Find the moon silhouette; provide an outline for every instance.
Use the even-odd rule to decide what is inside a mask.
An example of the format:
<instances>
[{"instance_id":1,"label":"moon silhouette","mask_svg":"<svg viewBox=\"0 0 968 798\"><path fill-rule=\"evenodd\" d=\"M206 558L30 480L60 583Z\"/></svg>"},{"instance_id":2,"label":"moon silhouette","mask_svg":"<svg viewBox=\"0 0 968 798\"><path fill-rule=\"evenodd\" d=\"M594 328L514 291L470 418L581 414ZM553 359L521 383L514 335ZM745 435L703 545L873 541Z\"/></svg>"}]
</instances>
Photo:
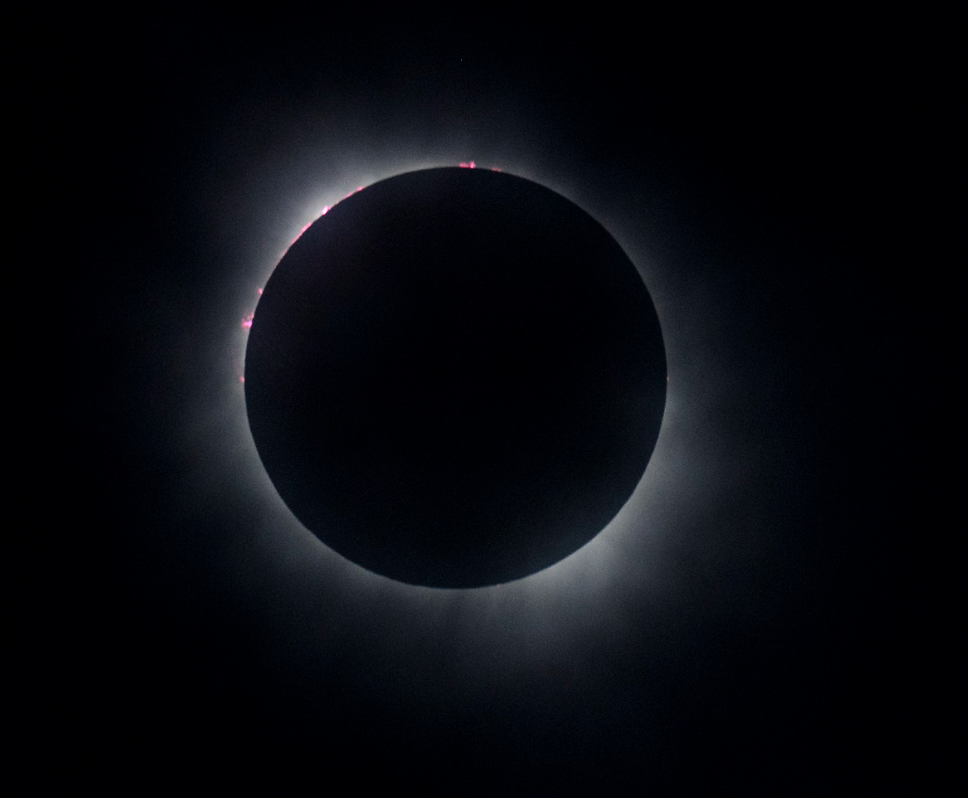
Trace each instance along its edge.
<instances>
[{"instance_id":1,"label":"moon silhouette","mask_svg":"<svg viewBox=\"0 0 968 798\"><path fill-rule=\"evenodd\" d=\"M252 321L245 357L245 397L249 423L258 454L277 492L300 522L330 548L364 568L405 583L446 588L482 587L519 579L555 564L594 538L619 512L641 479L656 444L665 405L666 360L657 313L640 274L614 238L585 211L552 190L523 178L486 169L438 168L406 173L376 183L336 204L294 242L267 282Z\"/></svg>"}]
</instances>

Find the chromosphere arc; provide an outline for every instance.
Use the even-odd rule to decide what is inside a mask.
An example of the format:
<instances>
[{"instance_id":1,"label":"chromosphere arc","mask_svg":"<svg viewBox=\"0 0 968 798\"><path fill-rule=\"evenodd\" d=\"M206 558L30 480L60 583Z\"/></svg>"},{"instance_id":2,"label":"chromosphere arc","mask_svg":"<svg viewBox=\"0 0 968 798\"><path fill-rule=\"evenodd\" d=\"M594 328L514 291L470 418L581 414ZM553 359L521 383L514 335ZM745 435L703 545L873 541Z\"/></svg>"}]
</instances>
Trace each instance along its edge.
<instances>
[{"instance_id":1,"label":"chromosphere arc","mask_svg":"<svg viewBox=\"0 0 968 798\"><path fill-rule=\"evenodd\" d=\"M245 394L250 428L260 457L277 491L295 516L326 545L366 569L406 583L447 588L481 587L519 579L560 561L596 536L619 512L642 477L656 443L665 405L666 361L657 314L642 279L620 246L596 220L563 196L524 178L482 169L439 168L400 174L351 195L310 226L283 257L264 289L251 324L245 362Z\"/></svg>"}]
</instances>

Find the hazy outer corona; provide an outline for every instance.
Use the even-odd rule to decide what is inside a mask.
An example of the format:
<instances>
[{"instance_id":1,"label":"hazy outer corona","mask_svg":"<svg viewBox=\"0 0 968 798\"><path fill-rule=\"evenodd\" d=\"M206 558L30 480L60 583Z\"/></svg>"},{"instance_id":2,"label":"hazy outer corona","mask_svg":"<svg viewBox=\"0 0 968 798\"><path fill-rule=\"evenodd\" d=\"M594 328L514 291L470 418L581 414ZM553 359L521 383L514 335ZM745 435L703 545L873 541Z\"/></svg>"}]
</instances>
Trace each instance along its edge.
<instances>
[{"instance_id":1,"label":"hazy outer corona","mask_svg":"<svg viewBox=\"0 0 968 798\"><path fill-rule=\"evenodd\" d=\"M252 321L245 361L245 393L249 423L259 455L277 491L296 517L325 544L359 565L404 583L451 588L486 586L521 578L556 563L592 539L620 510L643 475L657 440L665 403L666 361L657 315L641 277L615 240L590 216L567 199L531 181L490 170L445 168L406 173L377 183L345 199L314 223L290 248L267 283Z\"/></svg>"}]
</instances>

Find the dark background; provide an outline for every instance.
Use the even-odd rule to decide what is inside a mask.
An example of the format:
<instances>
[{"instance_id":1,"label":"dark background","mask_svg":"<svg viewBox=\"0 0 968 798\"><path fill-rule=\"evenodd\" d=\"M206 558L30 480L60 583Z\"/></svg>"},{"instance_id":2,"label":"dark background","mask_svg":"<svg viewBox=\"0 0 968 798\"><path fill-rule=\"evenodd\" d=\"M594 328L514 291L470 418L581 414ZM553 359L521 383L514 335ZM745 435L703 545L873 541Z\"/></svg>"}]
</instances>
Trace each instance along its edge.
<instances>
[{"instance_id":1,"label":"dark background","mask_svg":"<svg viewBox=\"0 0 968 798\"><path fill-rule=\"evenodd\" d=\"M919 766L903 718L914 694L905 626L911 585L900 562L899 529L913 530L915 490L899 490L910 434L912 354L897 331L900 233L891 213L910 162L906 101L920 92L908 40L870 20L775 18L697 20L514 20L485 16L467 23L318 17L115 20L77 72L65 75L80 177L94 188L80 210L86 267L77 302L87 317L67 365L84 387L71 401L71 506L47 513L76 519L68 566L82 584L61 606L73 632L55 661L66 664L63 737L73 772L113 781L268 780L279 789L421 788L452 795L675 794L828 794L891 781ZM610 220L647 243L657 308L667 307L671 389L680 407L699 406L686 435L682 490L667 497L662 555L673 598L655 602L644 584L627 579L555 644L505 642L500 675L456 661L474 646L473 613L419 629L407 605L390 617L367 612L345 570L313 602L300 600L272 564L279 559L238 452L198 417L220 416L233 365L220 336L242 320L240 266L277 251L314 182L345 178L397 148L420 163L472 160L524 174L554 175L581 196L605 197ZM285 206L289 180L299 198Z\"/></svg>"}]
</instances>

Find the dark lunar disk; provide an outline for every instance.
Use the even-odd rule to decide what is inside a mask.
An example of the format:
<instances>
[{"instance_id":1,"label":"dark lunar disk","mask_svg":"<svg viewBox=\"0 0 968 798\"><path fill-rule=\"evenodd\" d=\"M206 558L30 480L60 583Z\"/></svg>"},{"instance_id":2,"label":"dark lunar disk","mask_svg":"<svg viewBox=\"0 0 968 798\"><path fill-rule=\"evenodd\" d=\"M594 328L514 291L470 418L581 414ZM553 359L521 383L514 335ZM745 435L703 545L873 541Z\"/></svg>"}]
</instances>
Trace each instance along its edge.
<instances>
[{"instance_id":1,"label":"dark lunar disk","mask_svg":"<svg viewBox=\"0 0 968 798\"><path fill-rule=\"evenodd\" d=\"M617 514L641 478L656 443L665 404L666 362L657 314L638 272L613 238L585 212L555 192L527 180L491 170L444 168L407 173L375 184L335 205L293 244L266 285L250 330L245 367L248 417L257 450L276 489L298 519L332 549L369 570L407 583L443 587L483 587L523 577L557 562L591 540Z\"/></svg>"}]
</instances>

